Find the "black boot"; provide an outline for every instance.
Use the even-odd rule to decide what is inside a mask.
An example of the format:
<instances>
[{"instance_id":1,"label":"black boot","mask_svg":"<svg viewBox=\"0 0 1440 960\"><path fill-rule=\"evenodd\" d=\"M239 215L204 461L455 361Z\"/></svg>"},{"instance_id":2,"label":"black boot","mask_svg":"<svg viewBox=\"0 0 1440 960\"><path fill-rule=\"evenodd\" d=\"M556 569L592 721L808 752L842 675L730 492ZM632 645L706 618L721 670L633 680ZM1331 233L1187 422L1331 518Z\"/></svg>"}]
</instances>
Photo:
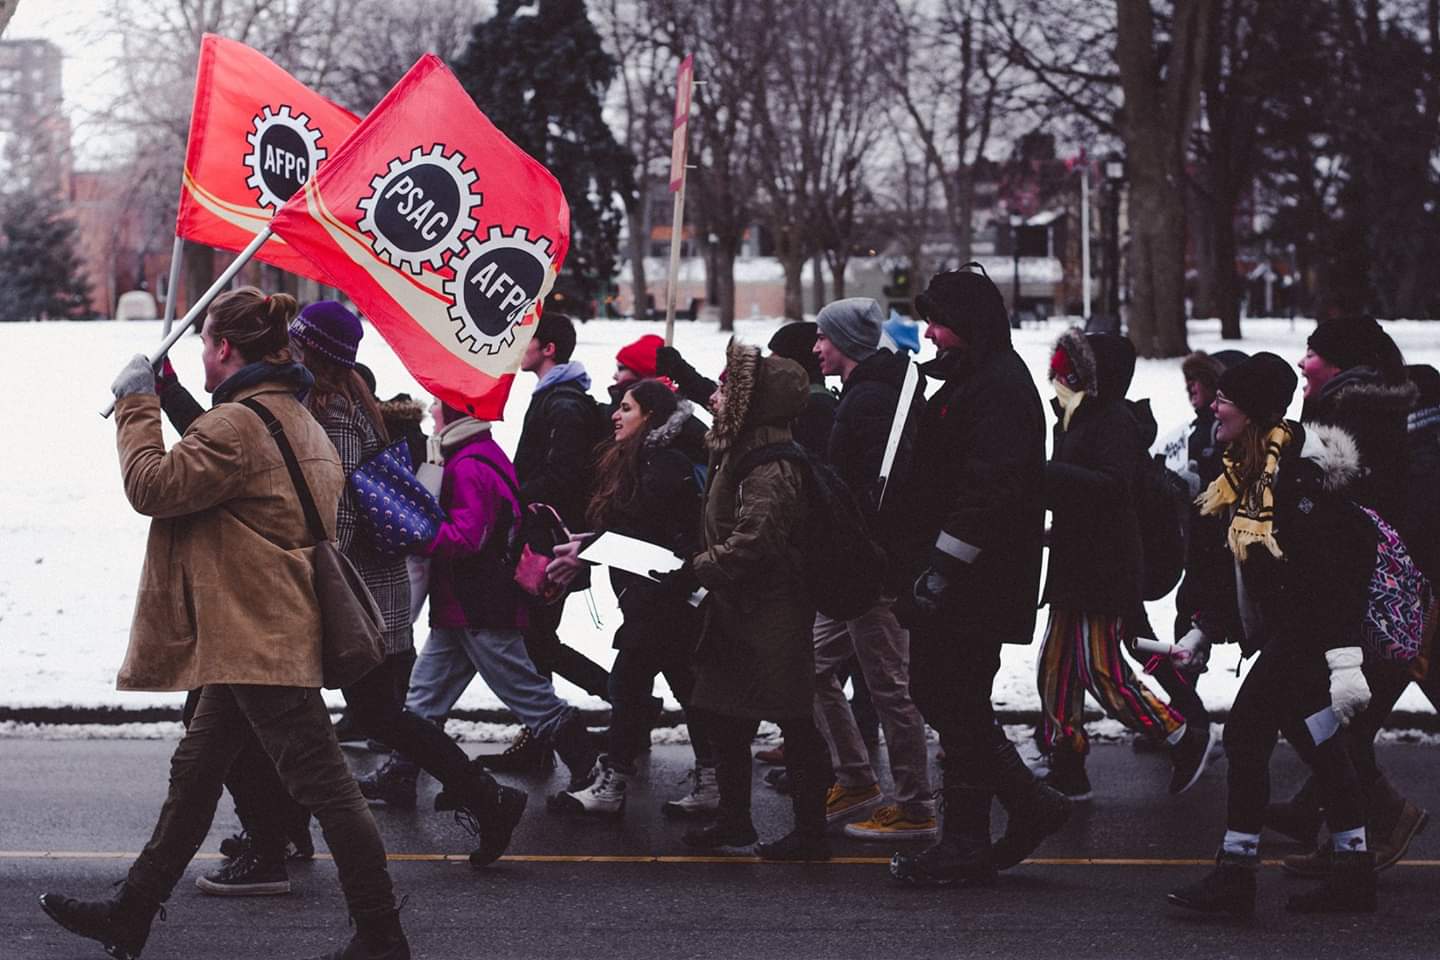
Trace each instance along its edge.
<instances>
[{"instance_id":1,"label":"black boot","mask_svg":"<svg viewBox=\"0 0 1440 960\"><path fill-rule=\"evenodd\" d=\"M446 786L435 798L436 812L454 811L456 822L481 841L478 848L469 855L470 864L477 867L488 866L504 854L528 803L528 792L500 784L484 770L472 764L465 780L458 784Z\"/></svg>"},{"instance_id":2,"label":"black boot","mask_svg":"<svg viewBox=\"0 0 1440 960\"><path fill-rule=\"evenodd\" d=\"M815 770L797 768L791 769L792 792L791 797L795 825L791 832L776 840L758 844L757 853L762 859L776 861L828 861L831 857L830 846L825 834L827 825L826 808L826 795L829 789L828 776L823 777Z\"/></svg>"},{"instance_id":3,"label":"black boot","mask_svg":"<svg viewBox=\"0 0 1440 960\"><path fill-rule=\"evenodd\" d=\"M969 786L951 786L941 790L941 837L938 843L915 855L894 854L889 870L896 879L917 886L948 886L956 884L990 884L996 879L989 832L990 812L993 796L990 791Z\"/></svg>"},{"instance_id":4,"label":"black boot","mask_svg":"<svg viewBox=\"0 0 1440 960\"><path fill-rule=\"evenodd\" d=\"M411 954L407 941L400 924L398 911L392 910L366 917L354 916L356 931L349 943L343 948L323 956L312 957L308 960L410 960Z\"/></svg>"},{"instance_id":5,"label":"black boot","mask_svg":"<svg viewBox=\"0 0 1440 960\"><path fill-rule=\"evenodd\" d=\"M554 768L554 751L549 745L543 744L526 727L522 727L519 735L504 752L493 754L482 754L474 759L478 764L492 771L512 774L547 773Z\"/></svg>"},{"instance_id":6,"label":"black boot","mask_svg":"<svg viewBox=\"0 0 1440 960\"><path fill-rule=\"evenodd\" d=\"M164 920L163 910L158 903L146 901L124 884L115 899L96 901L81 901L55 894L43 893L39 899L43 910L61 926L73 933L99 942L110 955L118 960L137 960L146 943L152 922L158 912Z\"/></svg>"},{"instance_id":7,"label":"black boot","mask_svg":"<svg viewBox=\"0 0 1440 960\"><path fill-rule=\"evenodd\" d=\"M1256 896L1256 876L1258 869L1258 857L1221 852L1217 857L1216 867L1196 882L1167 894L1167 901L1182 908L1209 913L1222 913L1245 916L1253 914Z\"/></svg>"},{"instance_id":8,"label":"black boot","mask_svg":"<svg viewBox=\"0 0 1440 960\"><path fill-rule=\"evenodd\" d=\"M1304 847L1314 849L1317 845L1318 835L1323 822L1323 813L1314 777L1305 782L1297 793L1288 801L1268 804L1265 811L1265 826L1298 842Z\"/></svg>"},{"instance_id":9,"label":"black boot","mask_svg":"<svg viewBox=\"0 0 1440 960\"><path fill-rule=\"evenodd\" d=\"M558 729L554 737L554 749L570 772L570 784L566 792L575 792L583 789L591 783L596 773L596 765L599 755L596 739L591 735L582 718L576 713Z\"/></svg>"},{"instance_id":10,"label":"black boot","mask_svg":"<svg viewBox=\"0 0 1440 960\"><path fill-rule=\"evenodd\" d=\"M713 823L686 832L681 839L690 848L705 850L753 846L758 838L751 817L751 764L746 760L738 764L719 763L715 769L720 802L717 819Z\"/></svg>"},{"instance_id":11,"label":"black boot","mask_svg":"<svg viewBox=\"0 0 1440 960\"><path fill-rule=\"evenodd\" d=\"M365 799L383 802L388 807L412 811L416 804L416 794L419 766L397 754L391 755L383 765L374 772L356 777L356 781Z\"/></svg>"},{"instance_id":12,"label":"black boot","mask_svg":"<svg viewBox=\"0 0 1440 960\"><path fill-rule=\"evenodd\" d=\"M1330 870L1321 884L1312 890L1288 897L1286 910L1299 913L1373 913L1376 909L1376 887L1375 854L1368 851L1356 852L1337 849L1330 856Z\"/></svg>"},{"instance_id":13,"label":"black boot","mask_svg":"<svg viewBox=\"0 0 1440 960\"><path fill-rule=\"evenodd\" d=\"M1045 783L1075 802L1089 801L1094 793L1086 771L1086 755L1075 751L1064 744L1056 744L1051 755L1050 773L1045 777Z\"/></svg>"},{"instance_id":14,"label":"black boot","mask_svg":"<svg viewBox=\"0 0 1440 960\"><path fill-rule=\"evenodd\" d=\"M1003 730L997 725L992 733L994 758L999 771L997 798L1008 815L1005 833L992 846L992 861L996 870L1004 870L1019 864L1031 855L1045 839L1061 830L1072 813L1072 803L1065 795L1038 780L1025 764Z\"/></svg>"}]
</instances>

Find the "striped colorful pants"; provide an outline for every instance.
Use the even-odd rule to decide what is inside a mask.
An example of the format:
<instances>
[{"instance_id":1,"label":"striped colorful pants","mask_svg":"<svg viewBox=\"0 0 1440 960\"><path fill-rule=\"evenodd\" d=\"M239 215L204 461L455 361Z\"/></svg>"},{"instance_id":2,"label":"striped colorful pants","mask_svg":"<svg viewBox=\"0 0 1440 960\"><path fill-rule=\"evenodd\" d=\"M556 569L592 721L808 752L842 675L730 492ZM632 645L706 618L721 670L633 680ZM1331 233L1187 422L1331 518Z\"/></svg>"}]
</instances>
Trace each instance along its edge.
<instances>
[{"instance_id":1,"label":"striped colorful pants","mask_svg":"<svg viewBox=\"0 0 1440 960\"><path fill-rule=\"evenodd\" d=\"M1077 611L1051 604L1049 621L1037 666L1037 681L1044 716L1041 727L1041 747L1047 751L1058 746L1084 755L1089 747L1083 724L1083 711L1087 690L1106 713L1136 731L1164 741L1186 723L1179 713L1148 691L1122 656L1123 617Z\"/></svg>"}]
</instances>

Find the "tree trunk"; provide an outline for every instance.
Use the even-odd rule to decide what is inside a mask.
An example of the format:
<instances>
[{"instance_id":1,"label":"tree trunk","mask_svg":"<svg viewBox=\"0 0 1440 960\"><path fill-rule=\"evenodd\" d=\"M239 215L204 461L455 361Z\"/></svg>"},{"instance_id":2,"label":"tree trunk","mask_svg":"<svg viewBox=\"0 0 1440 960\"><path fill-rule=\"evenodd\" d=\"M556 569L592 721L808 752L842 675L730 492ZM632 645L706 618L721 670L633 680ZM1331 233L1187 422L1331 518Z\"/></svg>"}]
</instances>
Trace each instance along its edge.
<instances>
[{"instance_id":1,"label":"tree trunk","mask_svg":"<svg viewBox=\"0 0 1440 960\"><path fill-rule=\"evenodd\" d=\"M812 278L812 293L814 310L817 314L826 302L826 287L824 279L824 254L817 250L811 258Z\"/></svg>"},{"instance_id":2,"label":"tree trunk","mask_svg":"<svg viewBox=\"0 0 1440 960\"><path fill-rule=\"evenodd\" d=\"M648 232L645 228L645 217L642 209L637 205L635 209L627 211L629 224L633 314L636 319L646 319L648 287L644 261L648 245Z\"/></svg>"},{"instance_id":3,"label":"tree trunk","mask_svg":"<svg viewBox=\"0 0 1440 960\"><path fill-rule=\"evenodd\" d=\"M1218 259L1216 231L1222 228L1224 214L1218 200L1214 195L1212 181L1202 185L1191 184L1186 189L1187 211L1196 259L1196 276L1193 311L1197 318L1219 316L1223 313L1217 298L1217 271L1225 262Z\"/></svg>"},{"instance_id":4,"label":"tree trunk","mask_svg":"<svg viewBox=\"0 0 1440 960\"><path fill-rule=\"evenodd\" d=\"M1234 225L1234 211L1238 200L1228 184L1217 184L1212 201L1212 215L1213 227L1208 238L1211 242L1212 286L1215 312L1220 318L1222 340L1241 340L1240 306L1241 290L1235 268L1237 249L1237 241Z\"/></svg>"},{"instance_id":5,"label":"tree trunk","mask_svg":"<svg viewBox=\"0 0 1440 960\"><path fill-rule=\"evenodd\" d=\"M184 281L185 296L184 301L177 301L177 320L188 310L211 285L216 277L214 250L210 247L195 243L187 243L184 248Z\"/></svg>"},{"instance_id":6,"label":"tree trunk","mask_svg":"<svg viewBox=\"0 0 1440 960\"><path fill-rule=\"evenodd\" d=\"M957 267L973 259L972 253L973 249L974 167L962 162L958 168L956 178L955 204L952 213L952 223L958 259Z\"/></svg>"},{"instance_id":7,"label":"tree trunk","mask_svg":"<svg viewBox=\"0 0 1440 960\"><path fill-rule=\"evenodd\" d=\"M848 255L838 252L828 256L832 282L833 298L837 300L846 298L846 279L845 274L848 264Z\"/></svg>"},{"instance_id":8,"label":"tree trunk","mask_svg":"<svg viewBox=\"0 0 1440 960\"><path fill-rule=\"evenodd\" d=\"M736 314L736 288L734 276L734 266L737 255L738 241L724 236L720 241L712 246L714 270L712 277L714 282L719 310L720 331L733 333Z\"/></svg>"},{"instance_id":9,"label":"tree trunk","mask_svg":"<svg viewBox=\"0 0 1440 960\"><path fill-rule=\"evenodd\" d=\"M784 315L787 320L803 320L803 284L802 275L805 256L797 250L789 250L780 257L784 271Z\"/></svg>"},{"instance_id":10,"label":"tree trunk","mask_svg":"<svg viewBox=\"0 0 1440 960\"><path fill-rule=\"evenodd\" d=\"M1129 316L1129 333L1140 356L1154 358L1184 356L1188 351L1184 306L1184 202L1176 179L1166 184L1163 174L1159 177L1136 173L1131 186L1131 231L1132 299Z\"/></svg>"}]
</instances>

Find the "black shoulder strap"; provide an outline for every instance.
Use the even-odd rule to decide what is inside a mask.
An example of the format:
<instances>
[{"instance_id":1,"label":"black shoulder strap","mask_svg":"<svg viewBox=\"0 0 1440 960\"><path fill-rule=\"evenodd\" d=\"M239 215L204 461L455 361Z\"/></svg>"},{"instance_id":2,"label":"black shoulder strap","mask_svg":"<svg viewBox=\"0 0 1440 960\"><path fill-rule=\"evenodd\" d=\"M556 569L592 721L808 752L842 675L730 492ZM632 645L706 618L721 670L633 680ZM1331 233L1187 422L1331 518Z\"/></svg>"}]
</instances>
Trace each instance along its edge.
<instances>
[{"instance_id":1,"label":"black shoulder strap","mask_svg":"<svg viewBox=\"0 0 1440 960\"><path fill-rule=\"evenodd\" d=\"M271 411L253 397L238 401L261 418L278 447L299 497L309 530L318 543L329 539L310 490L301 470L300 466L281 424Z\"/></svg>"},{"instance_id":2,"label":"black shoulder strap","mask_svg":"<svg viewBox=\"0 0 1440 960\"><path fill-rule=\"evenodd\" d=\"M764 464L781 460L788 460L809 466L809 458L803 448L793 441L786 441L757 447L746 453L741 459L736 469L737 474L742 478L757 467Z\"/></svg>"}]
</instances>

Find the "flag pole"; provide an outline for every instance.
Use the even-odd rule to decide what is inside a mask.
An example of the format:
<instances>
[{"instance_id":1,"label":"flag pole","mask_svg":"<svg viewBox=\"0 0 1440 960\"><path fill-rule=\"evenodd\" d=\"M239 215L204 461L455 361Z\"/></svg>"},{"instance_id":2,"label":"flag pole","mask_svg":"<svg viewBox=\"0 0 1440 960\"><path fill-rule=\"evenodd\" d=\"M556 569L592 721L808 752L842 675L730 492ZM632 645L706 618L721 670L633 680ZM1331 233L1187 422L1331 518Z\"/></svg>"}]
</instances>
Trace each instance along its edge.
<instances>
[{"instance_id":1,"label":"flag pole","mask_svg":"<svg viewBox=\"0 0 1440 960\"><path fill-rule=\"evenodd\" d=\"M694 58L692 53L684 58L678 68L675 108L673 114L670 190L674 195L674 200L667 291L666 320L664 342L666 346L673 346L680 250L684 218L684 203L688 155L688 126L694 82Z\"/></svg>"},{"instance_id":2,"label":"flag pole","mask_svg":"<svg viewBox=\"0 0 1440 960\"><path fill-rule=\"evenodd\" d=\"M217 277L208 290L195 301L182 319L166 337L158 349L148 357L152 365L164 358L172 347L203 314L208 305L255 255L272 234L271 227L267 224L237 256L233 262ZM113 414L115 403L113 399L101 412L101 417L108 418Z\"/></svg>"},{"instance_id":3,"label":"flag pole","mask_svg":"<svg viewBox=\"0 0 1440 960\"><path fill-rule=\"evenodd\" d=\"M685 173L682 167L679 187L674 196L674 203L667 289L666 321L664 340L666 346L674 346L674 326L678 292L677 290L681 236L683 228L685 188Z\"/></svg>"},{"instance_id":4,"label":"flag pole","mask_svg":"<svg viewBox=\"0 0 1440 960\"><path fill-rule=\"evenodd\" d=\"M172 259L170 265L166 290L166 299L163 318L163 331L162 336L168 337L171 331L175 315L176 292L183 257L184 239L177 235L174 239L172 250Z\"/></svg>"}]
</instances>

